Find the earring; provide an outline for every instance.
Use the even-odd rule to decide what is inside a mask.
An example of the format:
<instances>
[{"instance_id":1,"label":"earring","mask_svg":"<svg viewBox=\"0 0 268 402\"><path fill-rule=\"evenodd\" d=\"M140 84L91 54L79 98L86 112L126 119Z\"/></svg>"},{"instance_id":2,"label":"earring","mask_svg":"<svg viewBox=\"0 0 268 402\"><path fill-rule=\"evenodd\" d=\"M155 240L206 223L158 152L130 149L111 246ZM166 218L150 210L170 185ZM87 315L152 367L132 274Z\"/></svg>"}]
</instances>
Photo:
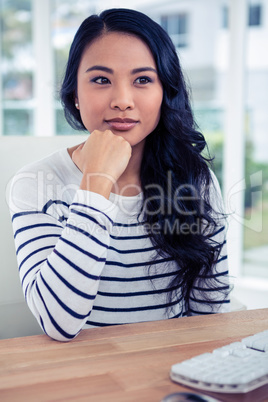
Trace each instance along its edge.
<instances>
[{"instance_id":1,"label":"earring","mask_svg":"<svg viewBox=\"0 0 268 402\"><path fill-rule=\"evenodd\" d=\"M79 108L79 104L77 103L75 103L75 106L78 110Z\"/></svg>"}]
</instances>

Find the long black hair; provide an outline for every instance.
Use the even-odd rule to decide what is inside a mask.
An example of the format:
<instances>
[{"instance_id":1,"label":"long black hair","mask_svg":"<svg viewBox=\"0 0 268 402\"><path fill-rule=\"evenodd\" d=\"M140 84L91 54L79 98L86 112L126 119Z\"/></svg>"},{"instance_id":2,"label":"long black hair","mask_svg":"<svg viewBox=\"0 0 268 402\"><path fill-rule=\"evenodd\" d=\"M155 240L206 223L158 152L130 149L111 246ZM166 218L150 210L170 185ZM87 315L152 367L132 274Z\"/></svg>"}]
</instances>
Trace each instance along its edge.
<instances>
[{"instance_id":1,"label":"long black hair","mask_svg":"<svg viewBox=\"0 0 268 402\"><path fill-rule=\"evenodd\" d=\"M212 207L210 191L213 184L207 159L202 154L207 145L204 137L198 130L193 117L187 88L176 50L169 36L161 26L142 13L134 10L122 9L109 9L98 15L93 15L84 20L77 32L71 46L65 76L61 90L61 98L66 118L72 127L79 130L85 130L79 111L75 106L75 99L77 87L77 72L83 52L94 40L109 32L120 32L133 35L141 39L150 49L155 61L158 73L163 89L163 97L160 120L158 126L146 139L141 168L141 184L144 197L143 212L142 216L149 225L148 233L159 255L170 256L178 265L178 274L169 286L176 290L171 294L172 300L180 291L184 298L186 312L189 308L189 301L199 280L207 281L210 288L217 283L214 275L210 275L222 248L222 244L211 240L213 235L219 228L220 221ZM157 187L162 189L162 197L156 196ZM227 286L222 286L223 294Z\"/></svg>"}]
</instances>

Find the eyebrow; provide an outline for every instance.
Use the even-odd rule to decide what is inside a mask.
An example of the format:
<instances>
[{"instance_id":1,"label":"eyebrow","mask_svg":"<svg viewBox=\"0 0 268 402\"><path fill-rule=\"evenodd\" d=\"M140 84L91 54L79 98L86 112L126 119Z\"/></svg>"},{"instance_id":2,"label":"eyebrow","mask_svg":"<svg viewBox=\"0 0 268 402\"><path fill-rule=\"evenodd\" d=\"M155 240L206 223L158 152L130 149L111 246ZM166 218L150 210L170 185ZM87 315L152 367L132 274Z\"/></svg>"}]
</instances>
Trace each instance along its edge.
<instances>
[{"instance_id":1,"label":"eyebrow","mask_svg":"<svg viewBox=\"0 0 268 402\"><path fill-rule=\"evenodd\" d=\"M111 69L107 67L99 65L95 65L87 69L86 72L87 73L91 71L97 70L106 72L110 74L113 74L114 71ZM157 74L157 70L151 67L139 67L141 68L136 68L131 71L131 74L136 74L138 73L147 71L151 71Z\"/></svg>"}]
</instances>

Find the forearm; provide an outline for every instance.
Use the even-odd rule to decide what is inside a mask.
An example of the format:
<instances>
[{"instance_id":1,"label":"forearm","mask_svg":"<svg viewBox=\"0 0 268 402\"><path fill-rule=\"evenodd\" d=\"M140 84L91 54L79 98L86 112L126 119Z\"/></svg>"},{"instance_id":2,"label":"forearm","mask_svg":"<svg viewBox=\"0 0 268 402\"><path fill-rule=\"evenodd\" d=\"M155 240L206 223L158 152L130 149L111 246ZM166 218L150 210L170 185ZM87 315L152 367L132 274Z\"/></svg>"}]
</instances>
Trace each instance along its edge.
<instances>
[{"instance_id":1,"label":"forearm","mask_svg":"<svg viewBox=\"0 0 268 402\"><path fill-rule=\"evenodd\" d=\"M26 217L20 216L14 220L18 219L20 227L30 227L39 222L35 230L31 229L18 232L16 239L21 280L24 293L29 307L47 334L53 338L60 340L69 340L78 334L90 314L98 289L100 276L106 261L107 249L109 245L109 226L113 223L108 215L94 207L89 207L90 203L87 199L92 194L79 191L80 199L76 198L70 208L70 214L64 229L54 224L54 219L48 215L32 214ZM95 194L95 207L102 201L102 208L109 207L110 203ZM22 219L27 219L27 225L22 223Z\"/></svg>"}]
</instances>

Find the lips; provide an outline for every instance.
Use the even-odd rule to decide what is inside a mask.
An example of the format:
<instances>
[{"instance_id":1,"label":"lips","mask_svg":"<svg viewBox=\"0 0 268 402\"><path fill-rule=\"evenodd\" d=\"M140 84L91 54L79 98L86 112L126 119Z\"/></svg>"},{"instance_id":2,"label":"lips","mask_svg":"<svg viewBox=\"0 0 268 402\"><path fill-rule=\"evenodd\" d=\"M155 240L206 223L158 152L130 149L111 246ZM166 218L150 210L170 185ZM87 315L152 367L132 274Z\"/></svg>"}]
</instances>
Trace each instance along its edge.
<instances>
[{"instance_id":1,"label":"lips","mask_svg":"<svg viewBox=\"0 0 268 402\"><path fill-rule=\"evenodd\" d=\"M139 121L128 118L123 118L125 119L119 118L113 118L115 119L106 120L106 122L112 130L121 131L126 131L130 130L135 127L138 123L138 122Z\"/></svg>"}]
</instances>

